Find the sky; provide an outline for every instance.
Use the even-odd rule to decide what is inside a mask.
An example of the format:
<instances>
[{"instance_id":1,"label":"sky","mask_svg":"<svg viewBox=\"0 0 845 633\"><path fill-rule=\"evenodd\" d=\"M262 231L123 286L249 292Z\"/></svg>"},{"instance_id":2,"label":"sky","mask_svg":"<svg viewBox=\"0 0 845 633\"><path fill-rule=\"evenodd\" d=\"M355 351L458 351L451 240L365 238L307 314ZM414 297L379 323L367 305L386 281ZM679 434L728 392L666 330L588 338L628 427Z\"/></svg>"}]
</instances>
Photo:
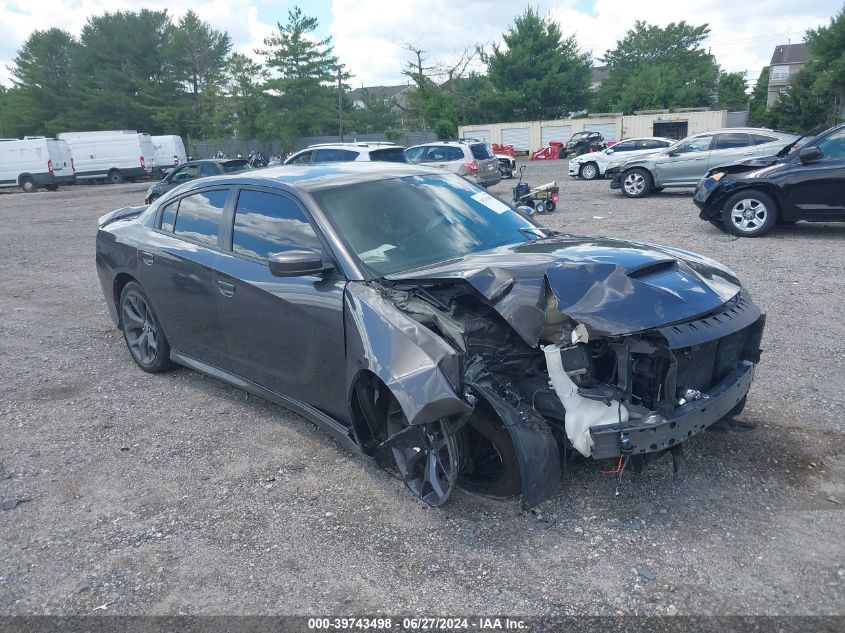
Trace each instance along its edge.
<instances>
[{"instance_id":1,"label":"sky","mask_svg":"<svg viewBox=\"0 0 845 633\"><path fill-rule=\"evenodd\" d=\"M10 85L9 69L18 49L32 31L56 26L78 35L88 16L119 10L164 9L177 18L191 8L214 27L229 32L235 49L259 60L254 51L287 17L288 10L296 4L319 21L318 37L332 36L336 54L353 74L352 87L406 83L402 68L411 55L402 49L403 42L428 51L430 61L446 63L476 44L489 45L497 41L528 4L513 0L298 0L211 0L201 3L185 0L57 0L46 2L27 0L0 0L0 83ZM829 23L831 17L843 6L842 0L685 0L529 0L542 14L558 21L565 35L575 34L582 50L590 50L596 61L640 19L659 26L682 20L692 24L709 23L712 33L705 43L725 71L745 71L752 84L770 59L775 45L802 41L805 30Z\"/></svg>"}]
</instances>

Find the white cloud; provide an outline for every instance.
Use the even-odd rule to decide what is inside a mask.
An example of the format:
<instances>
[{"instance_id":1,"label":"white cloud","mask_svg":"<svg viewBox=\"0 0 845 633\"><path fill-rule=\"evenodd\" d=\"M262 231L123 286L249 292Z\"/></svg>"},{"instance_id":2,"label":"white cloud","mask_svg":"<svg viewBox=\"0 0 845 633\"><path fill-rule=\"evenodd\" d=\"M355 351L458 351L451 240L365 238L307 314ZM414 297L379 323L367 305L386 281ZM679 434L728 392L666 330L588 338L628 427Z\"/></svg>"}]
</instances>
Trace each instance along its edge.
<instances>
[{"instance_id":1,"label":"white cloud","mask_svg":"<svg viewBox=\"0 0 845 633\"><path fill-rule=\"evenodd\" d=\"M661 25L682 19L694 24L710 23L712 33L708 43L720 64L729 71L747 70L752 81L768 61L775 44L800 41L805 30L827 22L841 7L839 0L773 0L745 3L726 0L701 0L693 3L674 0L595 0L589 10L583 8L586 2L574 0L532 0L529 4L559 21L565 34L575 33L582 48L592 50L596 59L613 46L638 19ZM449 61L469 46L497 41L527 4L510 0L390 0L332 0L332 24L322 25L333 35L337 54L354 74L353 85L406 82L401 70L410 55L399 47L405 41L427 50L432 61ZM188 0L57 0L49 3L0 0L0 82L8 84L9 74L6 68L32 30L58 26L78 35L88 16L121 9L165 9L177 17L192 8L215 28L228 30L236 50L254 56L253 49L262 46L263 38L272 32L275 25L261 19L269 7L282 18L294 0L269 3L265 0L212 0L197 6ZM314 3L298 1L306 13L313 13Z\"/></svg>"},{"instance_id":2,"label":"white cloud","mask_svg":"<svg viewBox=\"0 0 845 633\"><path fill-rule=\"evenodd\" d=\"M36 29L61 28L75 36L79 35L89 16L101 15L107 11L151 9L156 10L166 9L176 20L191 8L214 28L227 31L233 39L233 50L255 57L252 49L263 46L263 39L273 31L275 25L262 22L258 16L258 9L255 2L240 3L229 0L211 0L198 5L188 0L60 0L53 2L16 2L12 0L0 0L0 13L3 17L0 27L0 83L10 85L10 73L6 70L29 35Z\"/></svg>"}]
</instances>

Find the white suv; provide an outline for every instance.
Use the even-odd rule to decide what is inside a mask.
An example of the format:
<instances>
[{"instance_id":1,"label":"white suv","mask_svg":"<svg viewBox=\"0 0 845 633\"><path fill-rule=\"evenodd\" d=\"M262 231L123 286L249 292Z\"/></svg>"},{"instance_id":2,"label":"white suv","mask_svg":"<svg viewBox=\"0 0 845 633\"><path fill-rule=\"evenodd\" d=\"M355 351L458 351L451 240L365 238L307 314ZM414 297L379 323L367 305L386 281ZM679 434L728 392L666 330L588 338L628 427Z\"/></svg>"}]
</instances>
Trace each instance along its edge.
<instances>
[{"instance_id":1,"label":"white suv","mask_svg":"<svg viewBox=\"0 0 845 633\"><path fill-rule=\"evenodd\" d=\"M409 147L405 152L408 162L422 164L447 169L485 188L497 184L501 181L501 175L499 169L499 162L489 145L480 141L467 140L463 142L455 141L438 141Z\"/></svg>"},{"instance_id":2,"label":"white suv","mask_svg":"<svg viewBox=\"0 0 845 633\"><path fill-rule=\"evenodd\" d=\"M668 138L658 137L644 137L624 140L602 151L583 154L569 161L569 175L573 177L580 177L587 180L603 177L609 164L631 157L639 156L659 151L669 146L676 141Z\"/></svg>"},{"instance_id":3,"label":"white suv","mask_svg":"<svg viewBox=\"0 0 845 633\"><path fill-rule=\"evenodd\" d=\"M284 165L295 164L299 165L313 163L336 162L369 161L407 163L404 152L404 147L391 143L362 143L342 143L313 145L292 155L284 161Z\"/></svg>"}]
</instances>

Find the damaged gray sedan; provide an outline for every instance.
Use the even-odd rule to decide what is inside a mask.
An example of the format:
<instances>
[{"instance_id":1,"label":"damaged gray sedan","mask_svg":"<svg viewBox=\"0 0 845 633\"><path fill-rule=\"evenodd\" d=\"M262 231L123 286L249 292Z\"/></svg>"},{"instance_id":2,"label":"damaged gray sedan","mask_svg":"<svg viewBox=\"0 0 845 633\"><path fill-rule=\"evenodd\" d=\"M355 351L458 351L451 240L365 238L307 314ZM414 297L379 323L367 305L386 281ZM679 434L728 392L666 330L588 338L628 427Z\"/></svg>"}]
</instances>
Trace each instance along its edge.
<instances>
[{"instance_id":1,"label":"damaged gray sedan","mask_svg":"<svg viewBox=\"0 0 845 633\"><path fill-rule=\"evenodd\" d=\"M346 447L398 472L413 495L432 506L445 503L456 486L497 499L520 495L528 508L552 496L561 484L561 465L569 453L638 466L667 452L677 454L686 440L743 408L759 357L765 318L730 270L707 258L676 249L612 239L565 235L546 229L465 180L443 171L411 166L339 163L304 167L284 167L199 180L173 190L148 207L120 209L101 218L96 244L96 265L112 320L122 332L132 358L146 372L162 372L175 363L196 369L292 409L333 434Z\"/></svg>"}]
</instances>

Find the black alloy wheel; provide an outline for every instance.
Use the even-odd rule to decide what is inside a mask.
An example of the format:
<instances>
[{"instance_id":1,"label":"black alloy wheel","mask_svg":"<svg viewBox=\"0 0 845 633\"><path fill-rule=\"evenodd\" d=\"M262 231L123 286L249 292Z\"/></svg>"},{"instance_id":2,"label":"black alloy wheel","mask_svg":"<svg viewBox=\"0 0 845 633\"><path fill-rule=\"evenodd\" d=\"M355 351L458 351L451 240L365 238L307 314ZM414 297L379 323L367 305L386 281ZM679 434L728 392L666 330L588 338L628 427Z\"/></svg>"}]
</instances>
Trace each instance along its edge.
<instances>
[{"instance_id":1,"label":"black alloy wheel","mask_svg":"<svg viewBox=\"0 0 845 633\"><path fill-rule=\"evenodd\" d=\"M456 484L460 467L457 439L449 420L443 419L420 425L410 425L397 400L393 399L388 409L387 422L388 440L384 443L391 448L396 466L406 486L415 496L428 505L439 506L448 500Z\"/></svg>"},{"instance_id":2,"label":"black alloy wheel","mask_svg":"<svg viewBox=\"0 0 845 633\"><path fill-rule=\"evenodd\" d=\"M145 371L152 373L159 373L166 370L170 364L169 356L170 347L152 310L146 297L138 284L134 282L129 282L121 293L120 308L120 315L124 338L134 361Z\"/></svg>"}]
</instances>

